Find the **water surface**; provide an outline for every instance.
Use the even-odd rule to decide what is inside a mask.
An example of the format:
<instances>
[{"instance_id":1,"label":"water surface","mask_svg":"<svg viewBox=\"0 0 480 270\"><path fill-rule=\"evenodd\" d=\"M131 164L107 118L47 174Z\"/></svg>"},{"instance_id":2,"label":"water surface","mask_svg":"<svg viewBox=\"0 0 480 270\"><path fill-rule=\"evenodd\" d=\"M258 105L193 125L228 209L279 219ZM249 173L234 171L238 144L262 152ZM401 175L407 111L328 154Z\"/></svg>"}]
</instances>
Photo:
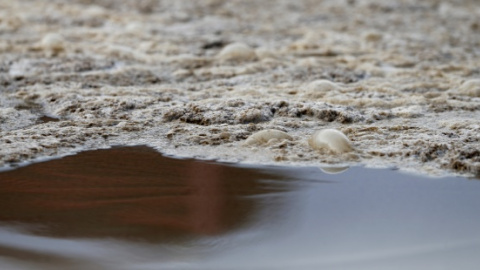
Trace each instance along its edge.
<instances>
[{"instance_id":1,"label":"water surface","mask_svg":"<svg viewBox=\"0 0 480 270\"><path fill-rule=\"evenodd\" d=\"M89 151L0 173L0 269L239 269L475 269L480 263L480 181L461 178L424 178L388 170L378 170L355 167L338 174L327 174L316 168L250 167L165 157L147 146Z\"/></svg>"}]
</instances>

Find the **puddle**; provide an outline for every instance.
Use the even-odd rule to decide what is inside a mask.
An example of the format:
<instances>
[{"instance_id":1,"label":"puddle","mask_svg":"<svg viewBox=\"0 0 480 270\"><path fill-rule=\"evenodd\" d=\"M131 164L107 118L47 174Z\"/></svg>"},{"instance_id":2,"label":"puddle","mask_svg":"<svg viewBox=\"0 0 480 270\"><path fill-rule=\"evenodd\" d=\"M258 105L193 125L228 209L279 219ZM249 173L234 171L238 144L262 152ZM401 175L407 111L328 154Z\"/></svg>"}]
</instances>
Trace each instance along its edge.
<instances>
[{"instance_id":1,"label":"puddle","mask_svg":"<svg viewBox=\"0 0 480 270\"><path fill-rule=\"evenodd\" d=\"M259 269L403 269L475 269L480 263L480 181L461 178L423 178L387 170L376 170L357 167L333 171L337 174L328 174L317 168L247 167L184 159L167 158L146 146L89 151L0 173L0 269Z\"/></svg>"}]
</instances>

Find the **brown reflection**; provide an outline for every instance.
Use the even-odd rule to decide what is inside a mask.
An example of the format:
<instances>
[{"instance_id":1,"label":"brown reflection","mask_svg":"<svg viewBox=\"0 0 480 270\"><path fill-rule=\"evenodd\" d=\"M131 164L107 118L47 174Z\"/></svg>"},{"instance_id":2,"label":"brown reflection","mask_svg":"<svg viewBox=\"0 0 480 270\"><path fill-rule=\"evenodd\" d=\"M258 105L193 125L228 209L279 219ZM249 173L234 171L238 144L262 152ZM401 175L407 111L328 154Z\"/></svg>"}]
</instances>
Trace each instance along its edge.
<instances>
[{"instance_id":1,"label":"brown reflection","mask_svg":"<svg viewBox=\"0 0 480 270\"><path fill-rule=\"evenodd\" d=\"M286 181L274 181L266 184L260 179L275 179L279 180L279 176L264 173L254 169L237 168L216 164L167 158L147 146L117 147L109 149L83 152L76 155L24 167L16 170L0 173L0 223L43 225L34 233L59 237L81 237L96 238L100 237L125 238L146 241L165 241L200 235L215 235L224 233L246 224L261 206L260 200L255 200L245 195L271 194L288 190ZM270 205L272 212L278 206Z\"/></svg>"}]
</instances>

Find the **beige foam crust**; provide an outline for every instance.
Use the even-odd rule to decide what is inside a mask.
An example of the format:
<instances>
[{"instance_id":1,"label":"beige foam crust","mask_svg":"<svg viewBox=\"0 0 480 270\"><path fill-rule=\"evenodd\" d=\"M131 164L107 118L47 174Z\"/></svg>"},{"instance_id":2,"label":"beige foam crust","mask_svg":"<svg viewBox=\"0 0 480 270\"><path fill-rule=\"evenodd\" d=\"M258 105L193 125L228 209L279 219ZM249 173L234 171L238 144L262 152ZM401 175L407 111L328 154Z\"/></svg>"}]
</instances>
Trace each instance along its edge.
<instances>
[{"instance_id":1,"label":"beige foam crust","mask_svg":"<svg viewBox=\"0 0 480 270\"><path fill-rule=\"evenodd\" d=\"M369 166L391 166L434 175L459 174L472 176L480 174L480 99L478 95L479 4L474 0L460 0L453 5L432 0L420 1L401 0L394 5L387 1L248 1L182 1L40 0L36 1L1 1L0 9L0 166L72 153L76 151L122 145L149 144L165 154L247 163L310 166L360 163ZM355 154L335 154L312 148L307 142L314 132L322 129L337 129L350 139ZM273 139L265 143L245 144L249 137L270 130L283 132L293 139Z\"/></svg>"},{"instance_id":2,"label":"beige foam crust","mask_svg":"<svg viewBox=\"0 0 480 270\"><path fill-rule=\"evenodd\" d=\"M285 132L279 130L271 129L267 129L265 130L259 131L251 135L246 139L245 144L247 145L262 144L267 143L272 140L292 140L293 138Z\"/></svg>"}]
</instances>

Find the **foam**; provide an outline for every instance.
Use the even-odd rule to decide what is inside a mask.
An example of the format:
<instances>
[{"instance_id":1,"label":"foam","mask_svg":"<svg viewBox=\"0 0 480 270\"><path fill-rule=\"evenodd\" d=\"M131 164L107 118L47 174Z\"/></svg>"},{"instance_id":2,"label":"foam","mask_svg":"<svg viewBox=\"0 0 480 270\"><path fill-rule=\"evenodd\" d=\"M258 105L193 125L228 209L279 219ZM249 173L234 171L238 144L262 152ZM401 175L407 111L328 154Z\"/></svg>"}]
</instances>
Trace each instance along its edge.
<instances>
[{"instance_id":1,"label":"foam","mask_svg":"<svg viewBox=\"0 0 480 270\"><path fill-rule=\"evenodd\" d=\"M353 151L353 148L349 139L342 132L335 129L324 129L315 132L309 139L308 142L311 147L318 150L328 150L334 153L344 153Z\"/></svg>"},{"instance_id":2,"label":"foam","mask_svg":"<svg viewBox=\"0 0 480 270\"><path fill-rule=\"evenodd\" d=\"M344 1L297 1L279 0L275 6L261 0L246 4L241 1L229 1L216 4L160 1L103 1L97 5L40 0L32 2L3 0L0 10L1 53L0 70L0 164L6 165L60 155L79 149L89 150L116 144L125 145L148 144L165 153L182 156L247 163L310 166L348 162L357 162L371 166L393 166L430 174L461 174L471 176L480 174L478 122L480 109L477 56L478 32L478 6L474 0L461 0L454 6L427 1L420 4L410 1L396 5L375 1L366 1L351 5ZM306 140L319 129L335 129L344 133L355 147L355 151L334 155L329 149L313 149ZM264 130L286 131L293 140L283 139L245 146L247 139ZM58 121L42 122L44 115L55 117Z\"/></svg>"},{"instance_id":3,"label":"foam","mask_svg":"<svg viewBox=\"0 0 480 270\"><path fill-rule=\"evenodd\" d=\"M266 129L268 130L263 130L253 134L249 136L245 142L246 145L262 144L267 143L272 140L292 140L293 138L285 132L277 130L271 129Z\"/></svg>"},{"instance_id":4,"label":"foam","mask_svg":"<svg viewBox=\"0 0 480 270\"><path fill-rule=\"evenodd\" d=\"M218 58L222 61L247 61L255 59L256 57L255 51L247 45L243 43L233 43L228 45L222 49L218 55Z\"/></svg>"},{"instance_id":5,"label":"foam","mask_svg":"<svg viewBox=\"0 0 480 270\"><path fill-rule=\"evenodd\" d=\"M469 96L474 97L480 97L480 79L472 79L465 81L458 89L458 91L460 94Z\"/></svg>"}]
</instances>

